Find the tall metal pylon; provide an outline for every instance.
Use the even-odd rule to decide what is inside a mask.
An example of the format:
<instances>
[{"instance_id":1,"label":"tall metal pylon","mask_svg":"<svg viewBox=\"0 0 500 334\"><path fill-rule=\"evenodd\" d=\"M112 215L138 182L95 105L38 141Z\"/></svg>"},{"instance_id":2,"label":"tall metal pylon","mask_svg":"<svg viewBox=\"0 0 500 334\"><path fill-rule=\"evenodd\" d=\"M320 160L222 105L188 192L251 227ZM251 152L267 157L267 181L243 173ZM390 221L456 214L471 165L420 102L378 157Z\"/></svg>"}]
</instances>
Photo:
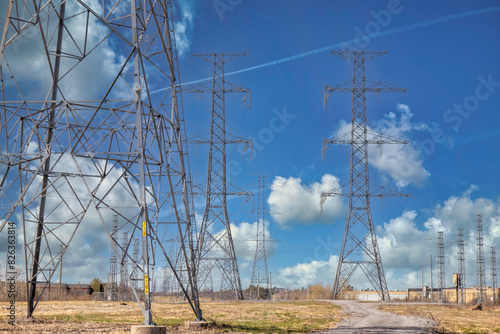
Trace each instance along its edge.
<instances>
[{"instance_id":1,"label":"tall metal pylon","mask_svg":"<svg viewBox=\"0 0 500 334\"><path fill-rule=\"evenodd\" d=\"M133 258L134 263L135 263L139 262L140 252L140 239L136 238L135 240L134 238ZM138 271L134 269L136 269L137 268L132 268L132 284L135 290L136 289L138 288L138 283L137 285L139 278Z\"/></svg>"},{"instance_id":2,"label":"tall metal pylon","mask_svg":"<svg viewBox=\"0 0 500 334\"><path fill-rule=\"evenodd\" d=\"M117 272L118 260L118 256L117 249L114 244L118 239L118 215L114 215L112 229L110 237L111 237L111 242L110 240L111 245L110 249L111 249L109 270L106 288L108 300L112 301L116 301L118 297Z\"/></svg>"},{"instance_id":3,"label":"tall metal pylon","mask_svg":"<svg viewBox=\"0 0 500 334\"><path fill-rule=\"evenodd\" d=\"M486 287L485 264L484 250L483 237L483 233L482 214L477 214L476 224L477 232L477 257L476 261L477 265L477 304L483 304L486 300Z\"/></svg>"},{"instance_id":4,"label":"tall metal pylon","mask_svg":"<svg viewBox=\"0 0 500 334\"><path fill-rule=\"evenodd\" d=\"M383 83L370 81L365 78L365 62L388 52L386 51L332 51L330 52L353 63L354 70L353 79L332 87L326 86L324 101L325 106L331 92L352 92L352 112L351 131L331 139L324 140L323 153L330 144L350 144L351 148L350 173L350 186L348 194L344 194L340 188L321 195L321 204L325 201L328 196L344 196L349 198L349 212L346 224L333 290L333 298L336 299L358 267L362 270L382 300L386 301L390 300L381 258L378 246L370 209L370 197L380 198L384 196L397 197L406 197L410 195L398 194L384 194L380 192L385 187L377 187L377 192L370 192L370 187L368 167L368 144L406 144L406 142L368 131L366 109L366 93L371 92L377 93L384 92L405 92L406 88L400 88Z\"/></svg>"},{"instance_id":5,"label":"tall metal pylon","mask_svg":"<svg viewBox=\"0 0 500 334\"><path fill-rule=\"evenodd\" d=\"M130 0L120 6L115 0L105 0L96 2L48 0L42 2L11 0L7 3L6 21L0 46L0 145L0 169L3 173L0 182L0 233L10 220L20 217L23 226L28 299L27 316L31 317L43 293L38 293L37 283L50 281L60 262L59 253L53 249L61 245L66 252L80 224L102 223L101 233L111 238L107 224L115 214L120 217L119 231L131 231L124 250L119 243L113 242L116 253L123 253L134 268L129 273L140 272L142 291L136 289L132 291L142 311L145 325L153 325L151 305L151 275L157 255L163 254L171 267L175 270L163 246L163 236L177 235L189 275L189 287L182 287L197 319L202 319L193 260L194 249L192 241L187 150L171 1L146 1ZM42 78L25 75L26 63L18 63L20 55L42 53L36 71L49 74ZM142 247L139 260L135 262L128 250L134 237L140 238ZM152 89L159 84L170 87L163 95L152 95ZM169 222L161 218L169 215L173 218ZM104 70L96 65L106 63ZM94 216L87 220L90 211Z\"/></svg>"},{"instance_id":6,"label":"tall metal pylon","mask_svg":"<svg viewBox=\"0 0 500 334\"><path fill-rule=\"evenodd\" d=\"M465 253L464 240L463 229L459 227L458 232L458 267L459 279L458 283L459 293L459 304L466 304L466 297L465 290L466 286L465 267Z\"/></svg>"},{"instance_id":7,"label":"tall metal pylon","mask_svg":"<svg viewBox=\"0 0 500 334\"><path fill-rule=\"evenodd\" d=\"M490 258L491 264L491 280L492 296L493 304L496 304L497 294L496 296L497 282L497 277L496 256L496 250L494 246L492 246L491 249L491 254Z\"/></svg>"},{"instance_id":8,"label":"tall metal pylon","mask_svg":"<svg viewBox=\"0 0 500 334\"><path fill-rule=\"evenodd\" d=\"M251 144L249 140L235 137L226 133L226 122L225 97L226 93L244 93L244 102L252 90L234 85L226 81L224 73L225 64L247 54L243 53L209 53L193 54L201 59L213 64L213 77L211 83L183 88L184 92L188 92L201 94L207 92L211 94L211 114L209 138L193 140L194 144L209 143L209 148L206 195L206 204L197 244L198 281L202 287L213 270L219 270L221 281L221 291L232 291L235 298L242 300L243 296L233 240L231 233L229 216L227 208L227 195L241 195L241 192L235 193L229 192L226 171L226 144L242 143Z\"/></svg>"},{"instance_id":9,"label":"tall metal pylon","mask_svg":"<svg viewBox=\"0 0 500 334\"><path fill-rule=\"evenodd\" d=\"M251 241L255 241L256 247L254 260L250 284L249 295L250 298L259 298L259 288L264 287L267 291L266 299L271 297L271 289L267 264L266 242L269 240L266 237L266 228L267 224L266 219L266 201L265 197L266 181L266 174L256 174L258 179L258 192L256 209L257 227L256 235L254 239L248 239ZM257 288L257 296L252 296L252 286Z\"/></svg>"},{"instance_id":10,"label":"tall metal pylon","mask_svg":"<svg viewBox=\"0 0 500 334\"><path fill-rule=\"evenodd\" d=\"M443 231L438 231L438 242L437 246L438 250L437 260L438 270L438 303L443 303L446 301L444 289L445 289L445 265L444 244Z\"/></svg>"},{"instance_id":11,"label":"tall metal pylon","mask_svg":"<svg viewBox=\"0 0 500 334\"><path fill-rule=\"evenodd\" d=\"M119 296L120 294L119 301L127 301L128 298L127 295L129 283L130 278L128 274L128 258L125 252L123 252L120 257L121 258L120 263L120 275ZM128 235L128 231L124 231L122 234L121 243L121 247L124 251L127 249L127 245L129 241Z\"/></svg>"}]
</instances>

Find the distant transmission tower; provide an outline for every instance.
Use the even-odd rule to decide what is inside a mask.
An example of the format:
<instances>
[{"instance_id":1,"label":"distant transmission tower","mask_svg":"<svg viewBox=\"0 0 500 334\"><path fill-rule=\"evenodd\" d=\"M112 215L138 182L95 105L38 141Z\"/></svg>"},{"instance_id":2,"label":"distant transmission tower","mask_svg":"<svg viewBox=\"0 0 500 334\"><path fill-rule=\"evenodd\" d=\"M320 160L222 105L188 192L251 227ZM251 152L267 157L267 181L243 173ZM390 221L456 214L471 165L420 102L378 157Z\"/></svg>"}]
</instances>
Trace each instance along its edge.
<instances>
[{"instance_id":1,"label":"distant transmission tower","mask_svg":"<svg viewBox=\"0 0 500 334\"><path fill-rule=\"evenodd\" d=\"M249 292L250 294L250 298L255 297L260 298L260 287L264 287L267 291L266 299L271 298L271 289L267 265L266 244L267 241L266 236L266 207L265 205L266 201L265 196L266 176L263 174L257 174L258 180L258 190L256 214L257 218L257 231L255 239L248 239L256 242L256 247ZM257 296L252 296L252 286L257 288Z\"/></svg>"},{"instance_id":2,"label":"distant transmission tower","mask_svg":"<svg viewBox=\"0 0 500 334\"><path fill-rule=\"evenodd\" d=\"M114 214L111 235L111 247L110 262L110 266L108 275L107 286L108 299L111 301L117 301L117 287L118 289L117 273L118 255L116 245L115 247L115 242L118 242L118 216Z\"/></svg>"},{"instance_id":3,"label":"distant transmission tower","mask_svg":"<svg viewBox=\"0 0 500 334\"><path fill-rule=\"evenodd\" d=\"M139 262L140 250L140 239L134 239L133 257L133 261L134 263L138 263ZM132 268L132 284L135 290L136 289L138 288L138 284L137 283L139 279L138 270L135 269L137 268Z\"/></svg>"},{"instance_id":4,"label":"distant transmission tower","mask_svg":"<svg viewBox=\"0 0 500 334\"><path fill-rule=\"evenodd\" d=\"M352 62L354 66L354 72L353 79L339 85L331 87L326 87L324 100L325 106L331 92L352 92L352 114L351 131L331 139L324 140L324 152L330 143L341 144L351 144L350 187L348 194L343 194L340 188L321 195L321 201L324 202L328 196L344 196L349 197L349 214L346 222L341 251L334 283L333 298L337 298L357 268L361 268L381 299L385 301L390 300L381 258L378 246L370 209L370 196L379 198L385 196L400 197L409 195L397 194L386 194L370 192L370 187L368 168L368 144L406 144L408 141L402 141L369 131L367 127L366 102L366 92L405 92L406 89L392 86L383 83L370 81L365 78L365 62L388 52L386 51L331 51L331 53ZM384 190L381 186L378 190Z\"/></svg>"},{"instance_id":5,"label":"distant transmission tower","mask_svg":"<svg viewBox=\"0 0 500 334\"><path fill-rule=\"evenodd\" d=\"M458 267L459 279L458 283L459 291L459 304L466 304L466 295L464 290L466 289L465 272L465 253L463 229L459 227L458 232Z\"/></svg>"},{"instance_id":6,"label":"distant transmission tower","mask_svg":"<svg viewBox=\"0 0 500 334\"><path fill-rule=\"evenodd\" d=\"M443 232L439 230L438 235L438 253L437 257L438 273L438 303L443 303L446 301L444 289L445 289L445 262L444 247L444 243Z\"/></svg>"},{"instance_id":7,"label":"distant transmission tower","mask_svg":"<svg viewBox=\"0 0 500 334\"><path fill-rule=\"evenodd\" d=\"M0 233L9 220L20 218L24 231L24 253L26 257L27 317L31 317L44 292L37 284L50 281L61 259L54 247L67 249L80 224L93 223L86 217L90 209L95 210L103 227L98 233L110 234L107 224L115 214L120 216L121 225L118 229L132 231L141 239L141 254L132 271L139 271L143 292L135 291L136 301L140 303L145 325L153 325L151 302L151 276L157 247L163 255L163 235L175 233L183 243L183 262L194 271L191 254L192 247L189 196L186 140L174 30L172 1L80 1L45 0L41 1L10 1L7 5L6 20L0 46L0 169L4 174L0 185L0 210ZM191 274L188 287L183 288L197 319L202 319L197 293L196 276ZM26 75L26 63L19 63L19 54L39 54L37 65L38 76ZM160 85L170 88L161 95L152 96L152 90ZM165 222L164 216L174 216L173 221ZM133 260L129 253L125 253L130 264ZM164 233L168 225L177 227Z\"/></svg>"},{"instance_id":8,"label":"distant transmission tower","mask_svg":"<svg viewBox=\"0 0 500 334\"><path fill-rule=\"evenodd\" d=\"M247 53L205 53L194 55L213 64L213 78L211 83L184 88L184 92L200 93L211 92L211 110L210 133L208 139L194 140L194 144L209 143L209 149L206 198L206 206L199 234L197 256L198 264L198 279L200 286L204 285L212 270L218 270L221 278L221 291L232 291L236 299L243 299L241 284L230 226L230 222L227 207L227 196L242 193L232 193L227 190L226 167L226 145L233 143L251 143L247 140L233 137L226 133L225 98L225 93L244 93L244 101L251 90L236 86L226 81L224 74L225 64L242 56Z\"/></svg>"},{"instance_id":9,"label":"distant transmission tower","mask_svg":"<svg viewBox=\"0 0 500 334\"><path fill-rule=\"evenodd\" d=\"M491 249L491 258L490 256L491 264L491 284L492 292L493 304L496 304L496 300L497 298L496 294L497 282L497 277L496 256L496 250L494 246L492 246Z\"/></svg>"},{"instance_id":10,"label":"distant transmission tower","mask_svg":"<svg viewBox=\"0 0 500 334\"><path fill-rule=\"evenodd\" d=\"M119 289L120 297L120 301L127 301L128 279L129 281L128 270L128 258L126 255L127 245L129 240L127 231L122 233L121 245L122 251L120 265L120 285Z\"/></svg>"},{"instance_id":11,"label":"distant transmission tower","mask_svg":"<svg viewBox=\"0 0 500 334\"><path fill-rule=\"evenodd\" d=\"M483 234L482 215L478 213L476 222L477 232L477 293L477 304L483 304L486 300L486 287L485 266L484 249L483 238Z\"/></svg>"}]
</instances>

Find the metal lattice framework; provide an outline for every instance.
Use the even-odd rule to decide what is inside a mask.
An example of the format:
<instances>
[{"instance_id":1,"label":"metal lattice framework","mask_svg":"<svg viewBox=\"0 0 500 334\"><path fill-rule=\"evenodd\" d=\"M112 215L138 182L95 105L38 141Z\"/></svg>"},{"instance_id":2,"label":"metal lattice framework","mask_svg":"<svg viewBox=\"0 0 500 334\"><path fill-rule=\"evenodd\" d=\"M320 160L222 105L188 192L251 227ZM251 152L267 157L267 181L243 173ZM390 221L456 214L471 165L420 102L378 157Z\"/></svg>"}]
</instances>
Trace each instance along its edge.
<instances>
[{"instance_id":1,"label":"metal lattice framework","mask_svg":"<svg viewBox=\"0 0 500 334\"><path fill-rule=\"evenodd\" d=\"M127 301L128 299L127 293L129 285L128 283L129 279L128 270L128 258L127 253L123 251L120 257L120 273L119 296L119 301ZM121 249L126 251L127 245L129 241L128 235L128 231L124 231L122 234L121 243ZM151 277L155 277L152 274Z\"/></svg>"},{"instance_id":2,"label":"metal lattice framework","mask_svg":"<svg viewBox=\"0 0 500 334\"><path fill-rule=\"evenodd\" d=\"M477 304L483 304L486 300L486 283L485 262L484 251L483 236L483 232L482 215L478 214L476 219L477 237L477 257L476 261L477 265Z\"/></svg>"},{"instance_id":3,"label":"metal lattice framework","mask_svg":"<svg viewBox=\"0 0 500 334\"><path fill-rule=\"evenodd\" d=\"M464 289L466 288L465 265L465 251L464 240L463 229L459 227L458 232L458 268L459 278L458 282L459 294L459 304L466 304L466 297Z\"/></svg>"},{"instance_id":4,"label":"metal lattice framework","mask_svg":"<svg viewBox=\"0 0 500 334\"><path fill-rule=\"evenodd\" d=\"M439 230L438 235L438 242L437 246L438 250L437 260L438 270L438 303L443 303L446 301L444 289L445 289L445 264L444 245L444 241L443 232Z\"/></svg>"},{"instance_id":5,"label":"metal lattice framework","mask_svg":"<svg viewBox=\"0 0 500 334\"><path fill-rule=\"evenodd\" d=\"M321 195L321 204L325 201L328 196L344 196L349 198L349 211L334 283L333 298L337 298L357 268L362 270L382 300L386 301L390 300L381 258L378 246L370 209L370 197L380 198L385 196L394 197L409 197L405 194L383 194L384 187L377 187L375 191L370 191L370 187L368 167L368 144L406 144L407 142L372 132L367 130L366 101L366 93L371 92L377 93L384 92L405 92L406 88L401 88L378 82L369 81L365 77L365 62L387 53L387 51L332 51L330 52L353 63L353 79L332 87L326 86L324 100L325 106L331 92L347 92L352 93L352 112L351 131L331 139L324 140L323 153L329 144L349 144L351 148L350 175L350 185L348 194L343 194L341 189L336 189Z\"/></svg>"},{"instance_id":6,"label":"metal lattice framework","mask_svg":"<svg viewBox=\"0 0 500 334\"><path fill-rule=\"evenodd\" d=\"M219 272L221 279L221 285L220 292L227 291L232 291L234 298L243 299L240 277L231 233L229 216L227 208L227 196L247 194L246 192L228 192L228 183L226 177L226 145L239 143L252 144L249 140L233 137L226 132L225 99L226 93L244 93L244 102L252 90L233 85L226 80L224 74L225 64L247 54L248 53L213 53L193 54L201 59L213 64L213 77L211 83L203 84L184 88L184 92L199 93L211 93L211 117L209 138L192 140L194 144L209 143L209 148L206 195L206 204L198 239L196 253L199 285L207 287L209 277L214 270Z\"/></svg>"},{"instance_id":7,"label":"metal lattice framework","mask_svg":"<svg viewBox=\"0 0 500 334\"><path fill-rule=\"evenodd\" d=\"M118 288L118 282L117 278L118 276L117 272L118 264L118 254L116 250L115 243L118 237L118 217L116 214L113 218L113 222L111 234L111 245L110 264L106 288L107 292L107 296L108 300L113 301L117 301L118 297L117 298ZM138 258L134 261L138 262Z\"/></svg>"},{"instance_id":8,"label":"metal lattice framework","mask_svg":"<svg viewBox=\"0 0 500 334\"><path fill-rule=\"evenodd\" d=\"M494 246L492 246L491 249L490 264L491 262L491 284L492 292L493 304L496 304L496 300L497 298L496 294L497 282L497 277L496 256L496 250Z\"/></svg>"},{"instance_id":9,"label":"metal lattice framework","mask_svg":"<svg viewBox=\"0 0 500 334\"><path fill-rule=\"evenodd\" d=\"M6 22L0 47L0 136L2 143L0 166L3 175L0 180L0 233L9 220L21 219L24 231L26 277L28 293L27 317L31 317L41 295L36 289L38 282L49 282L60 261L59 252L54 250L62 243L65 252L81 224L102 223L101 231L110 237L108 225L116 214L120 219L119 231L129 231L127 245L113 244L114 251L132 263L129 280L135 279L141 282L141 291L134 288L133 293L144 315L144 324L152 325L151 294L152 271L157 253L163 254L170 266L175 269L163 247L164 237L174 234L178 239L189 276L189 296L186 287L182 288L197 318L201 320L192 244L189 196L189 170L186 159L187 152L173 22L171 1L105 0L101 1L11 0L7 4ZM24 52L40 54L37 71L45 75L37 82L23 73L23 65L15 61ZM135 236L141 240L141 256L135 260L130 256L129 247ZM151 96L150 90L160 83L171 88L163 95ZM111 62L99 72L93 67L106 61Z\"/></svg>"},{"instance_id":10,"label":"metal lattice framework","mask_svg":"<svg viewBox=\"0 0 500 334\"><path fill-rule=\"evenodd\" d=\"M251 241L255 241L256 247L249 292L250 292L250 298L259 298L260 291L259 287L264 287L267 291L266 299L271 297L271 288L267 264L266 245L267 240L266 235L266 207L265 205L266 201L265 196L266 178L266 174L257 174L258 182L258 191L256 212L257 220L257 229L255 239L248 239ZM252 286L257 288L257 296L252 296Z\"/></svg>"},{"instance_id":11,"label":"metal lattice framework","mask_svg":"<svg viewBox=\"0 0 500 334\"><path fill-rule=\"evenodd\" d=\"M134 238L134 242L133 255L132 253L133 259L133 263L137 263L139 261L140 255L140 239L136 238L135 240ZM135 290L136 289L138 288L139 275L138 271L134 271L134 275L132 275L132 284Z\"/></svg>"}]
</instances>

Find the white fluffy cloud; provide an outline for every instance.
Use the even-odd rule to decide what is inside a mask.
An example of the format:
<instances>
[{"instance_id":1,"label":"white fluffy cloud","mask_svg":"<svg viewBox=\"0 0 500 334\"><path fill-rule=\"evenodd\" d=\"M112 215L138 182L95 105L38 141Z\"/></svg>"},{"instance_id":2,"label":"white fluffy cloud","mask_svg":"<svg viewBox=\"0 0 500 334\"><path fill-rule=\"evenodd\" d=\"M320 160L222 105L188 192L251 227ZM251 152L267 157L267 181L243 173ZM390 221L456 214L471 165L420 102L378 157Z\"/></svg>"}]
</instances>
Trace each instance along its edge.
<instances>
[{"instance_id":1,"label":"white fluffy cloud","mask_svg":"<svg viewBox=\"0 0 500 334\"><path fill-rule=\"evenodd\" d=\"M279 269L278 276L273 281L273 285L284 287L295 288L308 287L306 286L321 283L332 283L335 276L336 269L338 262L338 256L331 255L328 260L324 261L320 260L312 260L308 262L299 263L294 266Z\"/></svg>"},{"instance_id":2,"label":"white fluffy cloud","mask_svg":"<svg viewBox=\"0 0 500 334\"><path fill-rule=\"evenodd\" d=\"M452 286L452 274L458 271L458 265L457 228L463 228L465 245L466 271L466 286L476 286L476 244L477 240L476 223L477 214L483 214L484 248L486 264L487 285L491 284L489 272L490 268L490 247L494 246L500 250L500 202L485 198L472 199L472 192L478 188L473 186L459 196L452 196L443 202L435 205L430 216L425 220L419 222L419 214L415 211L404 211L402 215L387 222L377 228L377 238L389 290L404 290L410 287L417 288L421 286L423 272L425 285L430 285L430 257L433 256L433 265L434 287L437 288L437 267L436 263L437 247L437 231L444 231L446 287ZM281 268L273 280L277 286L299 288L318 283L332 284L334 279L338 262L338 255L331 255L333 251L331 246L332 242L329 236L326 241L320 238L313 257L305 259L293 266ZM358 289L373 288L359 268L348 283Z\"/></svg>"},{"instance_id":3,"label":"white fluffy cloud","mask_svg":"<svg viewBox=\"0 0 500 334\"><path fill-rule=\"evenodd\" d=\"M175 35L177 50L180 56L184 54L189 50L191 42L191 36L193 29L196 2L192 0L183 0L178 2L179 20L174 23L175 31Z\"/></svg>"},{"instance_id":4,"label":"white fluffy cloud","mask_svg":"<svg viewBox=\"0 0 500 334\"><path fill-rule=\"evenodd\" d=\"M271 186L271 192L267 201L272 212L272 218L283 228L288 228L295 224L311 224L319 222L330 222L335 218L341 216L344 210L342 197L335 197L327 199L323 206L323 212L321 213L320 203L321 193L328 192L340 188L338 177L326 173L322 178L320 182L316 182L309 185L302 185L302 181L298 178L290 177L291 178L276 177Z\"/></svg>"},{"instance_id":5,"label":"white fluffy cloud","mask_svg":"<svg viewBox=\"0 0 500 334\"><path fill-rule=\"evenodd\" d=\"M463 229L465 245L466 271L467 286L476 285L476 224L477 214L482 214L484 235L484 250L486 262L487 274L489 273L489 260L490 246L500 247L500 208L499 203L487 198L472 198L471 193L478 188L473 186L459 196L452 196L443 202L434 206L432 216L426 219L420 228L417 223L418 217L416 211L406 211L400 216L378 227L377 232L380 251L384 266L391 274L388 284L391 289L401 289L409 287L404 278L412 276L418 277L416 287L420 286L422 269L424 273L425 284L430 285L430 255L436 262L437 248L437 231L444 231L446 285L451 286L451 274L458 271L457 259L458 253L457 239L458 227ZM434 284L437 285L437 274L436 265L434 262ZM486 282L489 284L489 274Z\"/></svg>"},{"instance_id":6,"label":"white fluffy cloud","mask_svg":"<svg viewBox=\"0 0 500 334\"><path fill-rule=\"evenodd\" d=\"M404 148L400 145L396 144L385 144L381 145L368 145L368 154L369 164L384 176L388 176L395 182L398 187L404 187L411 183L421 187L430 174L423 166L423 153L409 145ZM368 140L374 138L374 132L379 133L385 136L398 139L405 139L410 138L413 131L430 131L429 127L422 123L413 123L411 120L413 116L408 106L403 104L398 104L397 109L399 116L393 112L386 114L384 119L376 123L374 128L368 127ZM351 132L351 123L343 121L334 136L338 136Z\"/></svg>"},{"instance_id":7,"label":"white fluffy cloud","mask_svg":"<svg viewBox=\"0 0 500 334\"><path fill-rule=\"evenodd\" d=\"M245 222L237 224L231 223L231 231L237 258L246 261L254 262L256 247L257 222L251 223ZM266 252L267 256L271 256L275 249L276 245L271 241L272 239L269 229L268 221L266 222L265 231L265 244Z\"/></svg>"}]
</instances>

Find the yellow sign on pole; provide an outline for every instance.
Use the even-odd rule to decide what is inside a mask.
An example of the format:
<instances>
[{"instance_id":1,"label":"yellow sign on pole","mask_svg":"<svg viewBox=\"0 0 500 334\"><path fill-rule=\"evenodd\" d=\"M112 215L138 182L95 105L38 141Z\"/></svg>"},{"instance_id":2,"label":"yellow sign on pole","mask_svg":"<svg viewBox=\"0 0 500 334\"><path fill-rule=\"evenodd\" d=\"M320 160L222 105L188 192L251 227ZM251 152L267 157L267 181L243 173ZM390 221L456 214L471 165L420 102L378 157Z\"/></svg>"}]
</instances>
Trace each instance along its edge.
<instances>
[{"instance_id":1,"label":"yellow sign on pole","mask_svg":"<svg viewBox=\"0 0 500 334\"><path fill-rule=\"evenodd\" d=\"M148 293L148 276L146 273L144 276L144 289L146 296Z\"/></svg>"},{"instance_id":2,"label":"yellow sign on pole","mask_svg":"<svg viewBox=\"0 0 500 334\"><path fill-rule=\"evenodd\" d=\"M146 231L147 225L145 221L143 223L143 237L146 236Z\"/></svg>"}]
</instances>

